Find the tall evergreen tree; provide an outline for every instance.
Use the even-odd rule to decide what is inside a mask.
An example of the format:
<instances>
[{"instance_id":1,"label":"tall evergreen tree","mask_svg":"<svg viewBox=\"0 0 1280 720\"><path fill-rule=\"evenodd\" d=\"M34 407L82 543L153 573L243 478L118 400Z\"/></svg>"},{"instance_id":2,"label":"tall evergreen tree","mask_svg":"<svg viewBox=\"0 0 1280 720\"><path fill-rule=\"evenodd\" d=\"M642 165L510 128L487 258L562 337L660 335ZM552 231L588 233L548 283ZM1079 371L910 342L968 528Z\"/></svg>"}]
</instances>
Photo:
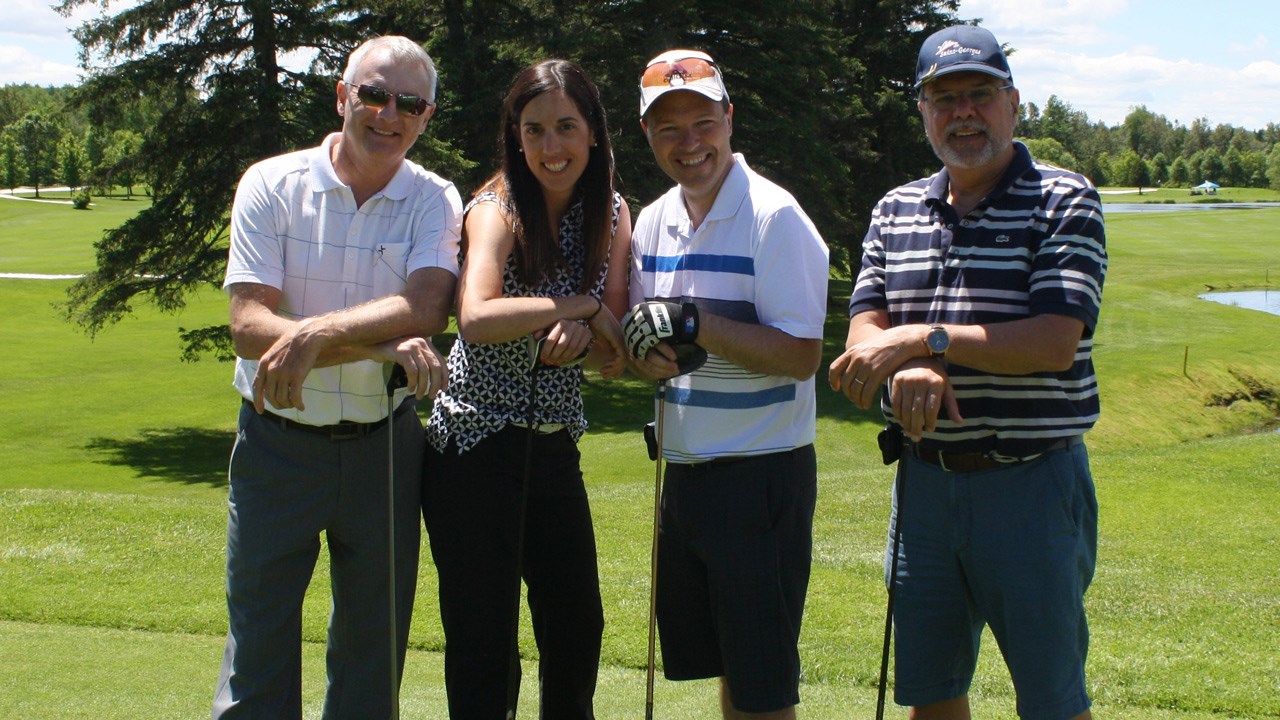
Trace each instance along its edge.
<instances>
[{"instance_id":1,"label":"tall evergreen tree","mask_svg":"<svg viewBox=\"0 0 1280 720\"><path fill-rule=\"evenodd\" d=\"M493 170L497 112L508 82L524 64L546 57L563 57L582 63L599 85L610 120L623 192L633 204L645 205L671 185L654 162L639 125L637 81L644 62L665 49L681 47L707 51L721 64L735 109L734 151L743 152L752 166L794 192L833 248L833 259L841 265L859 246L872 203L893 185L927 171L934 161L917 118L911 86L917 49L926 34L954 20L955 2L832 0L780 3L769 0L715 0L678 4L641 0L601 3L585 0L502 2L495 0L445 0L442 4L443 22L434 28L430 49L440 62L445 94L439 115L440 135L455 140L478 165L464 178L454 178L467 193ZM403 11L398 21L411 25L423 15Z\"/></svg>"},{"instance_id":2,"label":"tall evergreen tree","mask_svg":"<svg viewBox=\"0 0 1280 720\"><path fill-rule=\"evenodd\" d=\"M796 194L831 246L836 264L855 263L871 206L889 187L932 170L936 164L920 126L912 83L918 44L932 31L955 21L955 0L807 0L790 4L763 0L709 0L675 5L654 0L366 0L305 0L275 7L267 0L144 0L127 10L86 23L77 33L88 58L106 58L108 65L90 70L80 101L89 104L95 129L121 126L112 104L124 96L160 116L138 155L153 172L154 204L98 243L98 268L69 291L68 314L93 333L126 315L135 299L144 297L163 309L178 309L194 284L220 282L224 266L228 210L237 178L251 161L316 142L339 122L333 111L334 82L349 48L374 32L396 32L424 41L439 65L441 84L432 130L415 145L414 157L471 193L493 169L501 99L513 75L526 64L551 56L580 62L599 84L610 118L623 193L637 206L648 203L671 184L655 164L639 126L637 81L644 61L667 48L686 47L707 50L722 64L735 108L734 146L756 168ZM316 59L307 72L286 72L278 58L291 50L313 52ZM63 0L63 13L98 0ZM190 336L197 343L218 335L215 329Z\"/></svg>"},{"instance_id":3,"label":"tall evergreen tree","mask_svg":"<svg viewBox=\"0 0 1280 720\"><path fill-rule=\"evenodd\" d=\"M336 83L347 53L362 39L382 30L377 17L342 0L303 0L277 4L266 0L229 0L213 3L197 0L144 0L130 8L86 22L76 32L89 75L77 98L90 106L99 122L109 119L120 98L149 98L160 119L136 156L151 176L154 204L119 227L107 232L97 246L97 268L70 288L66 313L92 333L128 314L136 299L145 298L164 310L181 309L189 292L200 284L219 284L225 267L228 216L236 182L247 166L258 160L318 142L326 132L339 128L334 102ZM295 72L280 65L284 53L314 54L309 69ZM64 0L58 10L66 15L97 0ZM91 58L103 58L105 66L90 66Z\"/></svg>"}]
</instances>

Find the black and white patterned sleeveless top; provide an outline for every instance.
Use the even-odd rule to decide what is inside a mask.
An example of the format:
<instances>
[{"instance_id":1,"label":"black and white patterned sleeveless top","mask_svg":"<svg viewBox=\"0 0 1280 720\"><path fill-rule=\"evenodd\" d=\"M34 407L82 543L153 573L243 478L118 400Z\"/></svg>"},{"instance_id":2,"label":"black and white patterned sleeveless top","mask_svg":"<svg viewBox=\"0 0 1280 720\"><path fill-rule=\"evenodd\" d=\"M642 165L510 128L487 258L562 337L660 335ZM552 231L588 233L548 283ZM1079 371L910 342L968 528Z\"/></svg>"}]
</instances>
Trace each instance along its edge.
<instances>
[{"instance_id":1,"label":"black and white patterned sleeveless top","mask_svg":"<svg viewBox=\"0 0 1280 720\"><path fill-rule=\"evenodd\" d=\"M530 373L526 338L495 344L468 343L460 334L448 357L448 385L437 396L426 430L428 442L442 453L451 439L456 442L459 453L469 450L482 439L509 424L527 422ZM585 270L585 246L582 235L583 208L580 200L561 218L559 243L568 266L531 288L518 280L515 253L509 255L503 273L503 297L558 297L576 295ZM568 367L542 366L537 373L536 422L541 425L561 424L578 440L587 428L580 389L583 373L581 365ZM601 299L608 266L607 259L589 292L594 297ZM499 202L496 193L486 191L467 204L466 212L481 202ZM622 198L616 191L613 196L613 227L615 231Z\"/></svg>"}]
</instances>

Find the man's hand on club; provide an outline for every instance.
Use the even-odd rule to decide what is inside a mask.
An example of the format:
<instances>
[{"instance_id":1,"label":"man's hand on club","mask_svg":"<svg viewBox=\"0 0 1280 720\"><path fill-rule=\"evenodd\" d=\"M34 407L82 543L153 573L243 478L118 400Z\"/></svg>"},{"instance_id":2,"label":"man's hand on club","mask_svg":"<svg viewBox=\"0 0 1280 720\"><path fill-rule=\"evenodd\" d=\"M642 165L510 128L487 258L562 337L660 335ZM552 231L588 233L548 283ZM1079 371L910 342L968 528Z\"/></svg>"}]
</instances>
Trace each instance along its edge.
<instances>
[{"instance_id":1,"label":"man's hand on club","mask_svg":"<svg viewBox=\"0 0 1280 720\"><path fill-rule=\"evenodd\" d=\"M407 380L407 389L415 395L417 399L434 398L436 393L447 386L447 370L445 360L429 339L418 336L405 336L374 345L373 359L383 362L394 362L404 368Z\"/></svg>"},{"instance_id":2,"label":"man's hand on club","mask_svg":"<svg viewBox=\"0 0 1280 720\"><path fill-rule=\"evenodd\" d=\"M671 378L680 374L675 351L673 347L666 343L658 343L649 350L644 357L633 358L631 364L632 369L638 376L647 381L654 382Z\"/></svg>"},{"instance_id":3,"label":"man's hand on club","mask_svg":"<svg viewBox=\"0 0 1280 720\"><path fill-rule=\"evenodd\" d=\"M696 342L699 327L697 307L692 303L679 304L663 301L647 301L636 304L623 319L623 334L631 357L636 360L644 359L652 348L661 343L679 344Z\"/></svg>"},{"instance_id":4,"label":"man's hand on club","mask_svg":"<svg viewBox=\"0 0 1280 720\"><path fill-rule=\"evenodd\" d=\"M964 424L949 377L939 360L930 358L908 361L893 374L889 382L889 394L893 413L907 437L916 442L922 439L923 433L935 431L940 413L944 410L948 418L957 424Z\"/></svg>"}]
</instances>

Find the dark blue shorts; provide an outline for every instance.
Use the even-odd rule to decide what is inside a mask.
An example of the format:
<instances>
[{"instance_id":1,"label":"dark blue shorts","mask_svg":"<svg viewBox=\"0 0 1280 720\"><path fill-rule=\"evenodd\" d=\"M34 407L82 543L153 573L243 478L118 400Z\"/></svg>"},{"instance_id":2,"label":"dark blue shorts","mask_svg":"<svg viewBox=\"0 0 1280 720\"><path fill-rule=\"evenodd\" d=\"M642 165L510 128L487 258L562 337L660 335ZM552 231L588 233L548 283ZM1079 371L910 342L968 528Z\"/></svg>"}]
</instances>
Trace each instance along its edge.
<instances>
[{"instance_id":1,"label":"dark blue shorts","mask_svg":"<svg viewBox=\"0 0 1280 720\"><path fill-rule=\"evenodd\" d=\"M811 562L812 522L816 498L816 459L812 445L790 451L725 462L668 465L663 495L659 549L657 609L665 677L674 680L725 677L735 709L745 712L770 712L797 705L800 669L798 642Z\"/></svg>"},{"instance_id":2,"label":"dark blue shorts","mask_svg":"<svg viewBox=\"0 0 1280 720\"><path fill-rule=\"evenodd\" d=\"M1085 445L1077 444L1007 468L967 473L948 472L905 454L903 497L895 497L886 561L887 579L894 528L900 506L903 526L895 599L895 701L901 705L920 706L967 695L977 661L982 628L989 626L1001 649L1016 689L1018 715L1025 720L1064 720L1089 709L1084 670L1089 638L1083 598L1094 574L1097 538L1097 505Z\"/></svg>"}]
</instances>

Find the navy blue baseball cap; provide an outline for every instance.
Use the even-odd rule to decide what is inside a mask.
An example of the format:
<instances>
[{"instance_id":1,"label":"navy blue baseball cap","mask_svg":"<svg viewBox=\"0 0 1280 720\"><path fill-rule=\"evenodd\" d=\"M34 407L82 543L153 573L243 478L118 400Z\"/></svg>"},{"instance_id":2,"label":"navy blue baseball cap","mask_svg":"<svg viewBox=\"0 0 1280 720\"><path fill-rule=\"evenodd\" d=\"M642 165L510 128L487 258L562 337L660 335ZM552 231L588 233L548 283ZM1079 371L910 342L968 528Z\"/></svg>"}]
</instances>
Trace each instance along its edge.
<instances>
[{"instance_id":1,"label":"navy blue baseball cap","mask_svg":"<svg viewBox=\"0 0 1280 720\"><path fill-rule=\"evenodd\" d=\"M957 25L936 32L923 43L918 57L915 86L917 90L923 85L943 75L964 71L982 72L1012 83L1012 75L1005 56L998 42L992 33L983 28L967 25Z\"/></svg>"}]
</instances>

